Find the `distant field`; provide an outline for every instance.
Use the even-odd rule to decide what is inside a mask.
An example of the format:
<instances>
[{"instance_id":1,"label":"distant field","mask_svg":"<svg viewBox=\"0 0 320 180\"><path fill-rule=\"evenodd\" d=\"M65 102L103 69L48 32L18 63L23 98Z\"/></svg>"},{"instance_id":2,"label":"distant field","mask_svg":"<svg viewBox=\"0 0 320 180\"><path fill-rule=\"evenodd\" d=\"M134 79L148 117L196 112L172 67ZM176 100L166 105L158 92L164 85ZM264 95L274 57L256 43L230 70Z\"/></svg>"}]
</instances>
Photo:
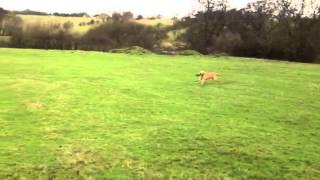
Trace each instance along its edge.
<instances>
[{"instance_id":1,"label":"distant field","mask_svg":"<svg viewBox=\"0 0 320 180\"><path fill-rule=\"evenodd\" d=\"M154 26L160 24L167 26L170 26L174 24L174 21L170 19L156 19L152 20L148 19L142 19L140 20L136 20L134 21L145 25L147 25Z\"/></svg>"},{"instance_id":2,"label":"distant field","mask_svg":"<svg viewBox=\"0 0 320 180\"><path fill-rule=\"evenodd\" d=\"M229 57L183 56L135 55L113 54L95 52L38 50L0 49L0 179L233 179L320 179L320 65L314 65ZM220 73L220 79L200 87L194 74L200 70L213 70Z\"/></svg>"},{"instance_id":3,"label":"distant field","mask_svg":"<svg viewBox=\"0 0 320 180\"><path fill-rule=\"evenodd\" d=\"M87 23L91 21L91 20L98 21L102 22L100 18L90 17L70 17L50 16L30 15L18 15L22 18L26 25L31 24L37 24L48 25L57 24L62 24L69 21L73 23L74 25L73 31L76 33L80 33L81 34L86 32L90 29L100 24L81 26L78 25L81 23ZM173 21L170 19L159 19L151 20L147 19L144 19L140 20L133 20L136 22L147 25L154 26L160 23L160 24L165 25L173 25Z\"/></svg>"},{"instance_id":4,"label":"distant field","mask_svg":"<svg viewBox=\"0 0 320 180\"><path fill-rule=\"evenodd\" d=\"M100 19L99 18L91 17L66 17L54 16L50 16L30 15L18 15L22 18L26 25L31 24L51 25L54 24L62 24L66 22L72 22L74 26L73 29L74 32L79 33L84 33L86 32L91 28L96 26L93 25L79 26L80 23L87 23L91 21L92 20L96 21L100 21Z\"/></svg>"}]
</instances>

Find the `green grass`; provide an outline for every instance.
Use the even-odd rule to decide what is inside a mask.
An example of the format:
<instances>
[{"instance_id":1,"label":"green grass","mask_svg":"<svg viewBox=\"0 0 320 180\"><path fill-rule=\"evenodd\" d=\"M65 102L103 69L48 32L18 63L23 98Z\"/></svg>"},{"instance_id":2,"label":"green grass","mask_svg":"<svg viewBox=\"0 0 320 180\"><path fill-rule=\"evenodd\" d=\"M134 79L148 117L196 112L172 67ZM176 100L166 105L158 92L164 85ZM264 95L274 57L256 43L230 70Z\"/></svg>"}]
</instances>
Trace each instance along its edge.
<instances>
[{"instance_id":1,"label":"green grass","mask_svg":"<svg viewBox=\"0 0 320 180\"><path fill-rule=\"evenodd\" d=\"M320 65L315 65L245 59L244 58L195 56L191 57L147 55L141 56L92 52L0 49L0 179L82 179L138 179L284 179L320 179ZM195 75L199 70L214 70L221 74L219 81L207 83L203 88L197 83Z\"/></svg>"}]
</instances>

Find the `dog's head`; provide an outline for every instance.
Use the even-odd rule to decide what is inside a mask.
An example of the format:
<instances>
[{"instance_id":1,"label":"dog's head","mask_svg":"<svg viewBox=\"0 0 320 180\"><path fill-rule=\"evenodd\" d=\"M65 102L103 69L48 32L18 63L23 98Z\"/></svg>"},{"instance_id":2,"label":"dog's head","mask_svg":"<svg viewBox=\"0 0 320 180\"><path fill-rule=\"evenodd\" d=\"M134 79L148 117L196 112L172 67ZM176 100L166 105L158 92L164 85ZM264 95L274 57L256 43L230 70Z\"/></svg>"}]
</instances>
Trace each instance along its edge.
<instances>
[{"instance_id":1,"label":"dog's head","mask_svg":"<svg viewBox=\"0 0 320 180\"><path fill-rule=\"evenodd\" d=\"M195 75L197 76L203 76L205 73L205 71L201 71L197 74Z\"/></svg>"}]
</instances>

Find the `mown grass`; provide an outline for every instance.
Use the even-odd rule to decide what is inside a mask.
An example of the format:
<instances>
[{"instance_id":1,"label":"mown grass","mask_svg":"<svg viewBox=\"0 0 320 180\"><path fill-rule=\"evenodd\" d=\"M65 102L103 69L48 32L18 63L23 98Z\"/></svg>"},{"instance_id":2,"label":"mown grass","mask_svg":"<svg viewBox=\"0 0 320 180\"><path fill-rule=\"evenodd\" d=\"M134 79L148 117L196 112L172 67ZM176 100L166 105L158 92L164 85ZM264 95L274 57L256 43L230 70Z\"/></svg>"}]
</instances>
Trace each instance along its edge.
<instances>
[{"instance_id":1,"label":"mown grass","mask_svg":"<svg viewBox=\"0 0 320 180\"><path fill-rule=\"evenodd\" d=\"M92 52L0 49L0 179L24 178L29 179L73 179L78 178L107 179L189 179L320 179L320 65L314 65L225 57L216 58L201 56L186 57L174 56L112 54ZM219 81L209 83L203 87L199 86L195 74L200 70L214 70L221 74Z\"/></svg>"}]
</instances>

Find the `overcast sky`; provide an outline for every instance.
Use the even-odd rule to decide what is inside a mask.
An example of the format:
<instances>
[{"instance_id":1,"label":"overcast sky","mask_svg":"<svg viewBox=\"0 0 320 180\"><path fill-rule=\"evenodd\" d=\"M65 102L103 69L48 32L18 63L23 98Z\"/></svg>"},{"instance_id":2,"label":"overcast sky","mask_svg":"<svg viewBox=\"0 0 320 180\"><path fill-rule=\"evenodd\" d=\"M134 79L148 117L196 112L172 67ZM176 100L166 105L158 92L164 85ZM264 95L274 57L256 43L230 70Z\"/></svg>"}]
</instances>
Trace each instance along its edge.
<instances>
[{"instance_id":1,"label":"overcast sky","mask_svg":"<svg viewBox=\"0 0 320 180\"><path fill-rule=\"evenodd\" d=\"M198 0L0 0L0 7L10 10L22 10L29 9L33 10L49 12L49 13L56 12L62 12L66 13L77 12L86 12L90 14L101 13L110 13L115 11L120 12L126 11L130 11L137 15L137 14L141 14L146 16L150 16L160 14L164 16L176 16L174 15L182 16L187 15L197 8L198 4ZM229 0L231 6L238 8L244 7L248 2L253 0Z\"/></svg>"}]
</instances>

